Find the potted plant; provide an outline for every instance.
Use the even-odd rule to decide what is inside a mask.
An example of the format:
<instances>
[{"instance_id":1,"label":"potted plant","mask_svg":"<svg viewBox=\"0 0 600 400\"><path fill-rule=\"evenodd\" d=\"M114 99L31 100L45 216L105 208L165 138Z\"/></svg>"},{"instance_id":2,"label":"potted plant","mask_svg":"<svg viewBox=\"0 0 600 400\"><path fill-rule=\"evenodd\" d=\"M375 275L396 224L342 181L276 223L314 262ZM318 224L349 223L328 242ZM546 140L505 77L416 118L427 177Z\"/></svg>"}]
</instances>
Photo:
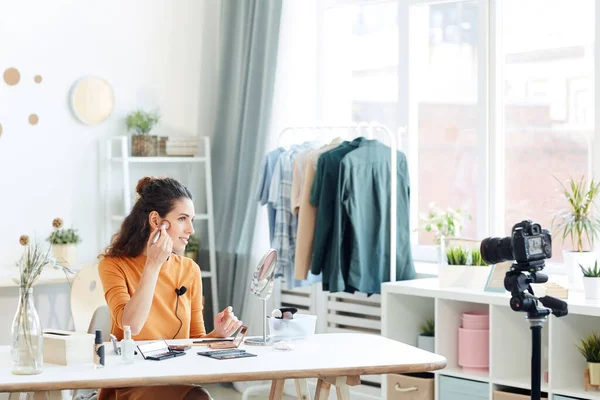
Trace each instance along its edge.
<instances>
[{"instance_id":1,"label":"potted plant","mask_svg":"<svg viewBox=\"0 0 600 400\"><path fill-rule=\"evenodd\" d=\"M600 229L600 219L594 215L595 201L600 191L600 183L592 179L589 183L582 177L579 181L569 178L567 186L559 181L562 193L567 201L568 206L555 214L552 221L552 227L559 235L563 242L568 239L573 247L569 250L563 249L563 258L568 278L572 288L581 290L583 287L582 278L579 272L578 265L588 267L592 266L596 259L596 255L593 251L594 241L599 237Z\"/></svg>"},{"instance_id":2,"label":"potted plant","mask_svg":"<svg viewBox=\"0 0 600 400\"><path fill-rule=\"evenodd\" d=\"M78 235L77 230L70 228L63 228L63 220L60 218L55 218L52 223L54 230L47 239L52 246L53 257L62 265L65 265L71 267L75 266L77 260L76 245L81 242L80 236Z\"/></svg>"},{"instance_id":3,"label":"potted plant","mask_svg":"<svg viewBox=\"0 0 600 400\"><path fill-rule=\"evenodd\" d=\"M487 265L483 260L479 248L470 249L460 244L449 247L446 253L447 261L447 265L440 266L439 273L439 279L440 287L459 287L471 289L484 289L492 266ZM461 239L461 241L471 241L476 242L475 240Z\"/></svg>"},{"instance_id":4,"label":"potted plant","mask_svg":"<svg viewBox=\"0 0 600 400\"><path fill-rule=\"evenodd\" d=\"M449 238L459 238L466 219L471 219L470 215L466 210L459 208L455 210L451 208L447 208L443 210L437 206L433 202L429 204L429 209L428 213L422 213L419 217L419 228L426 232L434 234L434 243L437 247L438 259L438 264L445 264L446 243Z\"/></svg>"},{"instance_id":5,"label":"potted plant","mask_svg":"<svg viewBox=\"0 0 600 400\"><path fill-rule=\"evenodd\" d=\"M192 260L197 261L198 257L198 253L201 247L201 243L199 238L196 234L192 234L189 238L188 242L185 249L185 256L192 259Z\"/></svg>"},{"instance_id":6,"label":"potted plant","mask_svg":"<svg viewBox=\"0 0 600 400\"><path fill-rule=\"evenodd\" d=\"M581 265L579 265L582 272L583 272L583 276L582 280L586 299L600 299L600 271L597 265L597 260L596 260L593 267L586 268Z\"/></svg>"},{"instance_id":7,"label":"potted plant","mask_svg":"<svg viewBox=\"0 0 600 400\"><path fill-rule=\"evenodd\" d=\"M588 364L590 383L592 385L600 385L600 334L594 332L581 339L580 344L575 346L586 360Z\"/></svg>"},{"instance_id":8,"label":"potted plant","mask_svg":"<svg viewBox=\"0 0 600 400\"><path fill-rule=\"evenodd\" d=\"M154 127L160 120L159 112L148 112L141 110L137 110L127 115L126 120L127 131L133 131L132 140L132 156L156 156L158 145L157 137L149 134Z\"/></svg>"},{"instance_id":9,"label":"potted plant","mask_svg":"<svg viewBox=\"0 0 600 400\"><path fill-rule=\"evenodd\" d=\"M428 319L425 323L421 324L420 329L420 333L418 337L417 346L418 348L434 353L435 325L433 319Z\"/></svg>"}]
</instances>

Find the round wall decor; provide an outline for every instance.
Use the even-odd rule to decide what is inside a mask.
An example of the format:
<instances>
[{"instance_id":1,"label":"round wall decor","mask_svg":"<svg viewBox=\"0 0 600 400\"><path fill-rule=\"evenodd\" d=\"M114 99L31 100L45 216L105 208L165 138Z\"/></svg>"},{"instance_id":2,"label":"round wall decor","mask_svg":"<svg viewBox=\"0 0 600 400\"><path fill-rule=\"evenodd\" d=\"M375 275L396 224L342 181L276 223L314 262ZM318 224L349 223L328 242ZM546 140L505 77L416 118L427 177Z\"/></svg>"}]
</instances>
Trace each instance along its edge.
<instances>
[{"instance_id":1,"label":"round wall decor","mask_svg":"<svg viewBox=\"0 0 600 400\"><path fill-rule=\"evenodd\" d=\"M70 95L70 103L71 109L75 117L81 122L87 125L96 125L106 120L110 115L114 108L114 95L112 87L104 80L100 78L91 76L87 76L80 79L73 85Z\"/></svg>"}]
</instances>

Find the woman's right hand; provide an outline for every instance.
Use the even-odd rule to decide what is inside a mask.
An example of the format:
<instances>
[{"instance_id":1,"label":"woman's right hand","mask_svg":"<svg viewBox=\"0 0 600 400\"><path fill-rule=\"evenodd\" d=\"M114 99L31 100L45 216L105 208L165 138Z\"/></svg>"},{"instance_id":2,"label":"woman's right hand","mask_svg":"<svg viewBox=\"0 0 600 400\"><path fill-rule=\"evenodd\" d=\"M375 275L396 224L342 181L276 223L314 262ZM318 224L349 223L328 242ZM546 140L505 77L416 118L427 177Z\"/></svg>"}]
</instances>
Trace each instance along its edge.
<instances>
[{"instance_id":1,"label":"woman's right hand","mask_svg":"<svg viewBox=\"0 0 600 400\"><path fill-rule=\"evenodd\" d=\"M173 243L171 237L167 234L166 229L164 224L161 224L159 228L155 228L148 239L146 250L147 259L146 264L160 269L162 265L172 253ZM159 231L160 228L160 237L157 242L153 244L152 242L154 238Z\"/></svg>"}]
</instances>

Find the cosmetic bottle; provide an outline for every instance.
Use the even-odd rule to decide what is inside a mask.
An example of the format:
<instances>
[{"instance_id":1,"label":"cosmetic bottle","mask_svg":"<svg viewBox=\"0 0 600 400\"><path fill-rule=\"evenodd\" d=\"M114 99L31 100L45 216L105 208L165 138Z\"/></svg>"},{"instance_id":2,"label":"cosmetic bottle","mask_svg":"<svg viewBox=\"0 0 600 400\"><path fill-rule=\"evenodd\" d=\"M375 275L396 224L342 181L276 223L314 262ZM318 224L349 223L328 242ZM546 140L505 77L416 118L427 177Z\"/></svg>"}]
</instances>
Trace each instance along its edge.
<instances>
[{"instance_id":1,"label":"cosmetic bottle","mask_svg":"<svg viewBox=\"0 0 600 400\"><path fill-rule=\"evenodd\" d=\"M121 342L121 353L122 359L124 363L133 363L134 359L135 343L133 339L132 341L130 326L124 326L124 338Z\"/></svg>"},{"instance_id":2,"label":"cosmetic bottle","mask_svg":"<svg viewBox=\"0 0 600 400\"><path fill-rule=\"evenodd\" d=\"M102 336L102 330L96 330L95 333L94 356L94 369L103 368L105 364L105 360L104 347Z\"/></svg>"}]
</instances>

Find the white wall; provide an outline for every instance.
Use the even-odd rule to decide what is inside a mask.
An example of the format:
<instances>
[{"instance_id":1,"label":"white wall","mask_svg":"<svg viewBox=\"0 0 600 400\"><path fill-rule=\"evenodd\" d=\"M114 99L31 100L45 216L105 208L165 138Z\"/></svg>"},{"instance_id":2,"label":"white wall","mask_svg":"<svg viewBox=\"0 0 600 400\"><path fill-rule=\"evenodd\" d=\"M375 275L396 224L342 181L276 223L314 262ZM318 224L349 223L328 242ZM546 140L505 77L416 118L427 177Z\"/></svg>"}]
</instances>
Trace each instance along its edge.
<instances>
[{"instance_id":1,"label":"white wall","mask_svg":"<svg viewBox=\"0 0 600 400\"><path fill-rule=\"evenodd\" d=\"M197 135L203 102L211 97L201 91L201 68L206 55L202 50L203 34L208 41L212 34L203 32L205 7L213 7L218 3L193 0L102 0L20 0L0 2L0 77L6 68L15 67L21 72L21 83L10 87L0 80L0 121L3 131L0 141L0 209L2 221L0 232L0 265L14 265L22 250L18 243L19 235L26 233L44 240L51 231L51 222L54 217L63 217L67 226L72 225L80 231L84 241L79 248L79 261L93 262L106 238L99 238L103 222L103 190L99 186L98 141L109 136L125 134L124 115L138 107L149 109L160 108L163 119L155 133L167 135ZM97 75L107 80L114 88L116 105L112 116L102 124L90 127L81 124L69 113L68 93L72 84L83 75ZM28 125L27 118L30 113L38 113L40 121L37 126ZM41 84L35 84L32 79L38 73L44 78Z\"/></svg>"}]
</instances>

